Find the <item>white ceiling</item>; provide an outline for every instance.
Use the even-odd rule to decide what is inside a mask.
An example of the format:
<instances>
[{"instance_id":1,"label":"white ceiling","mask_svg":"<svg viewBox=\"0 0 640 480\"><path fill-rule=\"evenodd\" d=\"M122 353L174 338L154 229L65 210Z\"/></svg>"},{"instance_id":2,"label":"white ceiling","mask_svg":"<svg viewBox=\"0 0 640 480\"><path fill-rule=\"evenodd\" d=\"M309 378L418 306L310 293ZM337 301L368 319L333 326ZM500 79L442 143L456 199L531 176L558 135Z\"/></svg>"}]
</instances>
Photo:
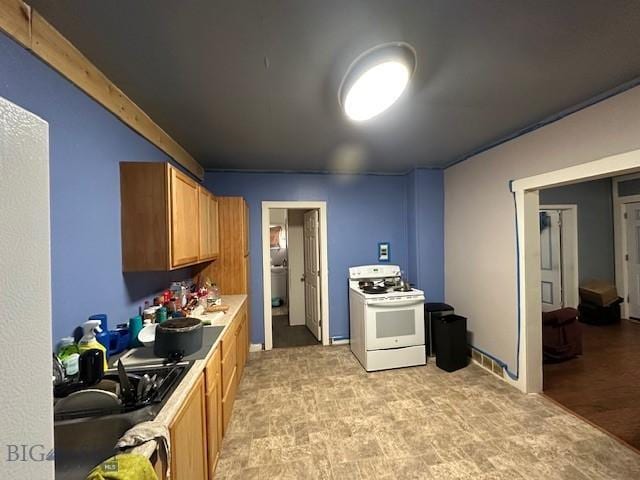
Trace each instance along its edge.
<instances>
[{"instance_id":1,"label":"white ceiling","mask_svg":"<svg viewBox=\"0 0 640 480\"><path fill-rule=\"evenodd\" d=\"M180 1L160 0L33 0L29 2L81 50L156 121L207 168L320 171L350 169L372 172L403 172L415 167L443 167L533 124L640 77L640 2L632 0L493 0L280 0L184 0ZM337 87L350 61L372 45L397 39L414 45L419 63L409 92L382 116L361 125L344 120L337 103Z\"/></svg>"}]
</instances>

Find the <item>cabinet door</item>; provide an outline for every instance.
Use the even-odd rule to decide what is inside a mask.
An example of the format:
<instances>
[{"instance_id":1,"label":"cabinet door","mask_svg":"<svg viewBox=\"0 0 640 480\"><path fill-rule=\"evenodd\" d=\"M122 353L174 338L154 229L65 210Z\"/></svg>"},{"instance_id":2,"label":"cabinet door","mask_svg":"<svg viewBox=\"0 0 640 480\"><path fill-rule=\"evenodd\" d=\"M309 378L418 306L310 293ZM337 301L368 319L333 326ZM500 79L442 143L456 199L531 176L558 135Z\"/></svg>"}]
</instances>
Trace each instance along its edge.
<instances>
[{"instance_id":1,"label":"cabinet door","mask_svg":"<svg viewBox=\"0 0 640 480\"><path fill-rule=\"evenodd\" d=\"M242 343L242 319L237 329L235 338L236 344L237 359L236 360L237 373L236 378L237 383L239 384L242 376L244 364L243 358L244 354L244 349Z\"/></svg>"},{"instance_id":2,"label":"cabinet door","mask_svg":"<svg viewBox=\"0 0 640 480\"><path fill-rule=\"evenodd\" d=\"M229 352L222 361L222 381L223 391L227 390L232 378L235 378L234 375L237 366L238 360L236 345L237 334L234 334L230 339L234 344L233 348L230 349Z\"/></svg>"},{"instance_id":3,"label":"cabinet door","mask_svg":"<svg viewBox=\"0 0 640 480\"><path fill-rule=\"evenodd\" d=\"M250 345L249 336L250 336L249 331L249 326L248 307L246 307L244 317L244 349L245 353L244 358L245 364L247 363L249 356L249 349Z\"/></svg>"},{"instance_id":4,"label":"cabinet door","mask_svg":"<svg viewBox=\"0 0 640 480\"><path fill-rule=\"evenodd\" d=\"M237 260L236 264L235 283L236 283L234 293L237 294L248 294L248 286L249 272L248 268L249 258L250 257L244 256Z\"/></svg>"},{"instance_id":5,"label":"cabinet door","mask_svg":"<svg viewBox=\"0 0 640 480\"><path fill-rule=\"evenodd\" d=\"M220 251L219 228L219 216L218 201L212 194L209 198L209 224L211 256L213 257L217 257Z\"/></svg>"},{"instance_id":6,"label":"cabinet door","mask_svg":"<svg viewBox=\"0 0 640 480\"><path fill-rule=\"evenodd\" d=\"M189 177L172 167L171 170L171 266L176 267L197 262L199 253L199 218L198 199L199 191L197 183Z\"/></svg>"},{"instance_id":7,"label":"cabinet door","mask_svg":"<svg viewBox=\"0 0 640 480\"><path fill-rule=\"evenodd\" d=\"M240 383L243 373L246 362L247 357L246 332L247 327L246 322L246 312L243 308L243 311L239 314L241 315L240 322L236 339L237 361L237 368L238 372L237 379L238 384Z\"/></svg>"},{"instance_id":8,"label":"cabinet door","mask_svg":"<svg viewBox=\"0 0 640 480\"><path fill-rule=\"evenodd\" d=\"M233 405L235 398L237 387L237 381L235 377L236 371L234 370L227 389L222 400L223 420L223 436L228 432L229 423L231 416Z\"/></svg>"},{"instance_id":9,"label":"cabinet door","mask_svg":"<svg viewBox=\"0 0 640 480\"><path fill-rule=\"evenodd\" d=\"M211 238L210 215L210 196L206 190L199 188L198 194L199 200L199 260L206 259L211 257Z\"/></svg>"},{"instance_id":10,"label":"cabinet door","mask_svg":"<svg viewBox=\"0 0 640 480\"><path fill-rule=\"evenodd\" d=\"M222 438L222 404L219 374L206 395L207 440L207 452L209 479L213 479L219 456Z\"/></svg>"},{"instance_id":11,"label":"cabinet door","mask_svg":"<svg viewBox=\"0 0 640 480\"><path fill-rule=\"evenodd\" d=\"M173 480L207 480L206 437L205 404L204 385L204 377L201 375L198 381L188 396L170 428L171 450L171 475Z\"/></svg>"},{"instance_id":12,"label":"cabinet door","mask_svg":"<svg viewBox=\"0 0 640 480\"><path fill-rule=\"evenodd\" d=\"M120 162L120 190L121 200L120 204L121 220L123 272L156 271L167 271L170 267L170 219L167 212L171 205L168 196L170 179L168 165L161 163Z\"/></svg>"}]
</instances>

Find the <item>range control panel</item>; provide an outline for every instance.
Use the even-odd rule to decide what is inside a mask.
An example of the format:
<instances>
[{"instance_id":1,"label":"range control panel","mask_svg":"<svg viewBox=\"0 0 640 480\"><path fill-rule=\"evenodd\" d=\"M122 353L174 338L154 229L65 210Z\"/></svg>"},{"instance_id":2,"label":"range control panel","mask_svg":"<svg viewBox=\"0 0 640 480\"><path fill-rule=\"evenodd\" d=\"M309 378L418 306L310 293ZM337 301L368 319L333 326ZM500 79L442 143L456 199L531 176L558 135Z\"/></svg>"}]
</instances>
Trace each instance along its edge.
<instances>
[{"instance_id":1,"label":"range control panel","mask_svg":"<svg viewBox=\"0 0 640 480\"><path fill-rule=\"evenodd\" d=\"M400 276L400 267L396 265L369 265L367 266L357 266L349 268L349 278L353 280L383 278Z\"/></svg>"}]
</instances>

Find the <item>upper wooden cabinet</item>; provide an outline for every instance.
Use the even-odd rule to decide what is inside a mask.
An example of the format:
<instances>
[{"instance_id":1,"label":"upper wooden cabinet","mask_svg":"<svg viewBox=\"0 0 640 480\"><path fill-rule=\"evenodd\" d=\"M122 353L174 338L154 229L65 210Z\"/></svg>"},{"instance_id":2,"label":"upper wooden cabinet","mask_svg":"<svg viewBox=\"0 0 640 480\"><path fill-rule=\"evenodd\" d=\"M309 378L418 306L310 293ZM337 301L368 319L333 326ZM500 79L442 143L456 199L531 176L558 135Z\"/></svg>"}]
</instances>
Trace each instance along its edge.
<instances>
[{"instance_id":1,"label":"upper wooden cabinet","mask_svg":"<svg viewBox=\"0 0 640 480\"><path fill-rule=\"evenodd\" d=\"M217 257L220 251L220 239L219 216L219 207L217 198L211 195L210 200L210 207L209 211L210 221L210 244L211 248L212 256Z\"/></svg>"},{"instance_id":2,"label":"upper wooden cabinet","mask_svg":"<svg viewBox=\"0 0 640 480\"><path fill-rule=\"evenodd\" d=\"M171 246L171 268L196 263L199 258L199 193L200 189L197 183L186 175L173 168L170 168L170 187L169 194L170 198Z\"/></svg>"},{"instance_id":3,"label":"upper wooden cabinet","mask_svg":"<svg viewBox=\"0 0 640 480\"><path fill-rule=\"evenodd\" d=\"M211 193L206 190L190 177L167 163L121 162L120 166L121 192L122 251L123 271L166 271L215 259L219 251L218 214L217 201Z\"/></svg>"},{"instance_id":4,"label":"upper wooden cabinet","mask_svg":"<svg viewBox=\"0 0 640 480\"><path fill-rule=\"evenodd\" d=\"M218 214L218 202L216 198L201 186L199 191L200 233L200 240L199 259L203 261L217 258L219 251L219 237Z\"/></svg>"},{"instance_id":5,"label":"upper wooden cabinet","mask_svg":"<svg viewBox=\"0 0 640 480\"><path fill-rule=\"evenodd\" d=\"M204 270L204 274L219 286L222 294L247 294L249 285L249 216L247 204L242 197L223 197L217 197L218 202L219 222L219 253L216 261L211 264Z\"/></svg>"}]
</instances>

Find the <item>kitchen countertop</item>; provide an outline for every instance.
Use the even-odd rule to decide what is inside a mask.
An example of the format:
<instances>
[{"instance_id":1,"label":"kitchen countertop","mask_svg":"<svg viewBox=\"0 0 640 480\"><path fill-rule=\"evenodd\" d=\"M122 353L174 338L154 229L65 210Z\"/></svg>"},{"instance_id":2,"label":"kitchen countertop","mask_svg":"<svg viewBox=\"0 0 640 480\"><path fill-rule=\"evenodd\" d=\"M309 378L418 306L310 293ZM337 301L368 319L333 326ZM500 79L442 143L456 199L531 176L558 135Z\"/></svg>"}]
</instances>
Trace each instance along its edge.
<instances>
[{"instance_id":1,"label":"kitchen countertop","mask_svg":"<svg viewBox=\"0 0 640 480\"><path fill-rule=\"evenodd\" d=\"M203 359L195 360L192 366L171 395L154 420L154 421L164 425L168 428L174 419L189 393L192 389L200 377L213 353L231 323L243 305L247 300L247 295L222 295L222 303L230 306L229 310L225 314L221 316L216 313L205 313L202 307L198 307L188 316L204 320L212 319L212 326L220 326L224 327L222 331L210 348L209 351ZM127 451L130 453L136 453L150 458L157 449L157 441L150 441ZM203 328L210 328L206 326Z\"/></svg>"}]
</instances>

